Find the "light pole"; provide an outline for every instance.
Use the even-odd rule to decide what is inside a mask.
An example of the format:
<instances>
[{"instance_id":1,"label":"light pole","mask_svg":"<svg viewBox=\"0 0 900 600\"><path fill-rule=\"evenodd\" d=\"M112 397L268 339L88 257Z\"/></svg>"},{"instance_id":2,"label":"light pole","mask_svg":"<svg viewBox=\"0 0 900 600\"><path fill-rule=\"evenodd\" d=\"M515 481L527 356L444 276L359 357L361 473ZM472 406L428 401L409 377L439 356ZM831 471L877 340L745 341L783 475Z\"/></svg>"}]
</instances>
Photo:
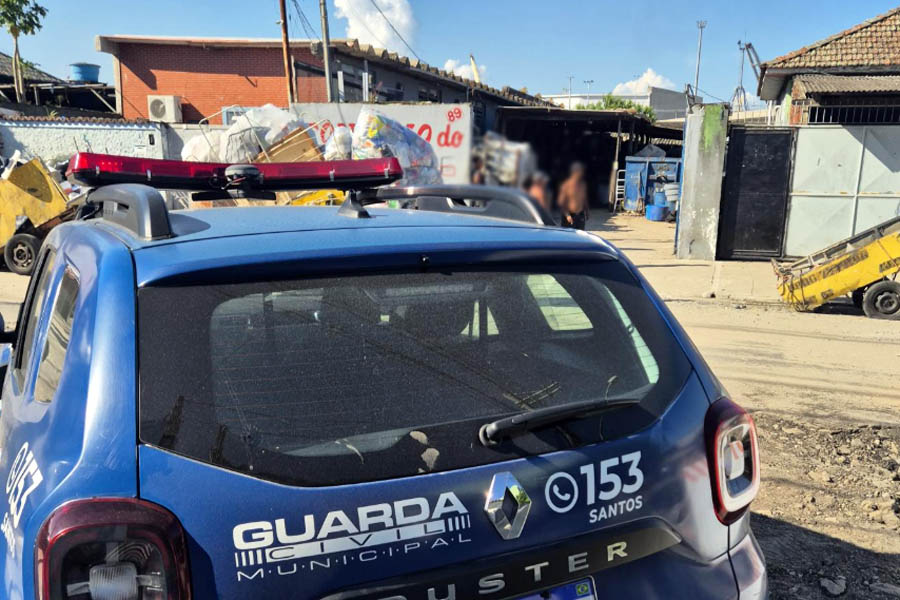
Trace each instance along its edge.
<instances>
[{"instance_id":1,"label":"light pole","mask_svg":"<svg viewBox=\"0 0 900 600\"><path fill-rule=\"evenodd\" d=\"M694 94L699 94L699 78L702 42L703 30L707 24L706 20L697 21L698 33L698 45L696 66L694 88Z\"/></svg>"},{"instance_id":2,"label":"light pole","mask_svg":"<svg viewBox=\"0 0 900 600\"><path fill-rule=\"evenodd\" d=\"M593 78L590 80L584 80L584 83L588 86L587 103L589 106L592 102L591 101L591 87L594 82Z\"/></svg>"},{"instance_id":3,"label":"light pole","mask_svg":"<svg viewBox=\"0 0 900 600\"><path fill-rule=\"evenodd\" d=\"M572 103L572 81L574 77L575 76L572 75L568 76L569 83L568 92L568 110L572 109L571 101Z\"/></svg>"}]
</instances>

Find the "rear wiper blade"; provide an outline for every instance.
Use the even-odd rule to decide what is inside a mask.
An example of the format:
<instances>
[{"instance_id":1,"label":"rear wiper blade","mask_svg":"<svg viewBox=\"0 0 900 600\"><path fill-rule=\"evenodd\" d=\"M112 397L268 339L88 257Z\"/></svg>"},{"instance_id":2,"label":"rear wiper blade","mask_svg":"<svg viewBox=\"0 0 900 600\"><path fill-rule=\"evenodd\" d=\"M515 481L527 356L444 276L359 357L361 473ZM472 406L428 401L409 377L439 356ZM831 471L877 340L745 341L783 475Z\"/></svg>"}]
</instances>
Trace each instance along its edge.
<instances>
[{"instance_id":1,"label":"rear wiper blade","mask_svg":"<svg viewBox=\"0 0 900 600\"><path fill-rule=\"evenodd\" d=\"M574 418L582 417L600 413L615 409L639 404L642 400L630 398L600 401L585 401L544 408L521 413L513 416L504 418L482 425L479 431L479 439L483 445L488 446L494 445L504 438L509 438L544 426Z\"/></svg>"}]
</instances>

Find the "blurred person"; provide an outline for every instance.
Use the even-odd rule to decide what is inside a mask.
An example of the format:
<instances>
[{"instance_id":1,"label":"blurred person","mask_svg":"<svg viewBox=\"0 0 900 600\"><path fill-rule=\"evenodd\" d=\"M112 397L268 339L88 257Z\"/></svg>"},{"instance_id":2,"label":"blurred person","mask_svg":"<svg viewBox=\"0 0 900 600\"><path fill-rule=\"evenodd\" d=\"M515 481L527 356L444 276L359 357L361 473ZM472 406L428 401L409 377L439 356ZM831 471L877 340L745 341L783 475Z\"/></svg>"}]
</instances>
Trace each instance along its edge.
<instances>
[{"instance_id":1,"label":"blurred person","mask_svg":"<svg viewBox=\"0 0 900 600\"><path fill-rule=\"evenodd\" d=\"M589 214L588 188L585 179L585 168L583 163L577 161L572 163L569 176L560 187L558 198L558 204L561 214L561 226L584 230Z\"/></svg>"},{"instance_id":2,"label":"blurred person","mask_svg":"<svg viewBox=\"0 0 900 600\"><path fill-rule=\"evenodd\" d=\"M486 182L484 168L484 163L481 157L475 156L472 160L471 179L471 183L477 185L484 185Z\"/></svg>"},{"instance_id":3,"label":"blurred person","mask_svg":"<svg viewBox=\"0 0 900 600\"><path fill-rule=\"evenodd\" d=\"M526 181L525 191L537 201L548 213L552 213L552 206L549 188L549 178L543 171L535 171Z\"/></svg>"}]
</instances>

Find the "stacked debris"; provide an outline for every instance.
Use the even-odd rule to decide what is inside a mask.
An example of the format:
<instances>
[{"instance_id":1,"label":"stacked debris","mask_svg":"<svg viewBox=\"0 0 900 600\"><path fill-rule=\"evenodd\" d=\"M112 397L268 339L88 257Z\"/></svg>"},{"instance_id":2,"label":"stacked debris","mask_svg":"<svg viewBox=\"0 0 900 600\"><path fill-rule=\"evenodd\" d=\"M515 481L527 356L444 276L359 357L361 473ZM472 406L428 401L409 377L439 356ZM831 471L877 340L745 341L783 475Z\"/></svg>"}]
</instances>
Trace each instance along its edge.
<instances>
[{"instance_id":1,"label":"stacked debris","mask_svg":"<svg viewBox=\"0 0 900 600\"><path fill-rule=\"evenodd\" d=\"M473 151L473 154L481 159L485 169L485 183L489 185L501 185L517 187L522 187L528 178L537 168L537 158L530 144L523 142L512 142L503 136L492 132L487 132Z\"/></svg>"},{"instance_id":2,"label":"stacked debris","mask_svg":"<svg viewBox=\"0 0 900 600\"><path fill-rule=\"evenodd\" d=\"M189 140L182 151L182 159L189 161L236 163L299 162L397 157L404 171L404 178L393 185L419 185L440 183L441 179L437 157L429 144L414 132L400 123L368 108L362 110L352 131L346 127L337 127L327 141L324 149L317 144L314 127L306 123L292 112L269 105L245 112L225 131L204 130L202 135ZM343 202L343 193L338 190L279 192L275 200L279 204L329 204ZM235 199L233 205L251 204L256 201Z\"/></svg>"}]
</instances>

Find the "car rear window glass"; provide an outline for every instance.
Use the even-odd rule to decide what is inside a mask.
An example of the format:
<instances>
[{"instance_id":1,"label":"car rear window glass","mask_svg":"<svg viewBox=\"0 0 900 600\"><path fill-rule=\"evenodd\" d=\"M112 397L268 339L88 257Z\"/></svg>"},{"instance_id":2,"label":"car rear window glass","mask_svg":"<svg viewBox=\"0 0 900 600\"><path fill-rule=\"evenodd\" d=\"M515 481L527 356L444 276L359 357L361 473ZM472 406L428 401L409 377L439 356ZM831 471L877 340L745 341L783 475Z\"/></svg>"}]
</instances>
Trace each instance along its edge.
<instances>
[{"instance_id":1,"label":"car rear window glass","mask_svg":"<svg viewBox=\"0 0 900 600\"><path fill-rule=\"evenodd\" d=\"M647 294L620 263L611 262L587 266L376 274L272 282L148 288L139 290L140 428L142 441L230 469L284 483L314 486L377 480L464 467L592 443L633 432L653 422L678 393L691 370L687 359ZM598 418L575 420L487 448L477 442L480 425L505 415L573 402L636 397L641 403Z\"/></svg>"},{"instance_id":2,"label":"car rear window glass","mask_svg":"<svg viewBox=\"0 0 900 600\"><path fill-rule=\"evenodd\" d=\"M34 390L34 399L39 402L50 402L53 398L62 374L63 363L69 343L75 309L75 303L78 292L78 281L73 272L67 269L62 278L54 302L47 333L40 359Z\"/></svg>"}]
</instances>

